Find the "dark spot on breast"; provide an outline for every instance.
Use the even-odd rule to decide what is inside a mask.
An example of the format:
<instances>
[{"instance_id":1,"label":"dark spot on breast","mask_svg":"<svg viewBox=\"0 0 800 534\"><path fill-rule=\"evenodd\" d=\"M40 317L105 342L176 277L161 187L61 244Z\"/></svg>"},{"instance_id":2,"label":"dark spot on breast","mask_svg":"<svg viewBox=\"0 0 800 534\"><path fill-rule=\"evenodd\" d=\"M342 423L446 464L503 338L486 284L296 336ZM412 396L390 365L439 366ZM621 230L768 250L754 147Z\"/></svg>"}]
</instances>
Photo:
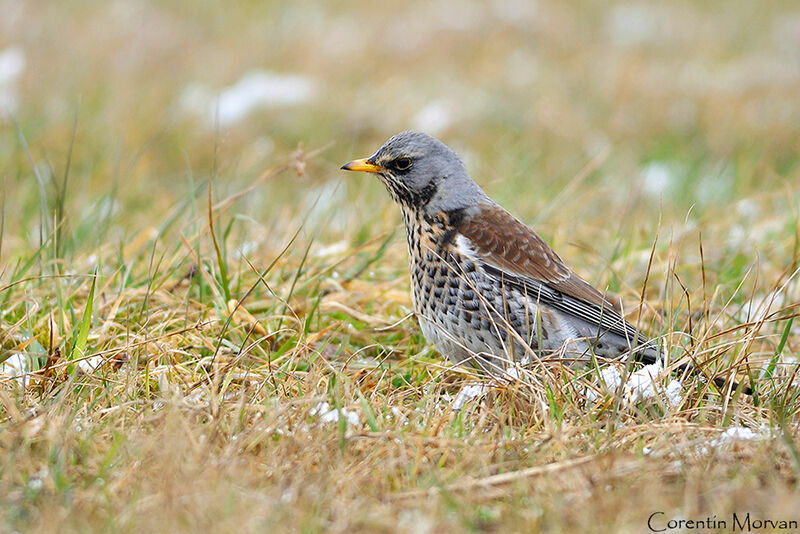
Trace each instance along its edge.
<instances>
[{"instance_id":1,"label":"dark spot on breast","mask_svg":"<svg viewBox=\"0 0 800 534\"><path fill-rule=\"evenodd\" d=\"M468 300L463 300L462 305L465 310L476 311L479 309L479 303L477 299L472 299Z\"/></svg>"}]
</instances>

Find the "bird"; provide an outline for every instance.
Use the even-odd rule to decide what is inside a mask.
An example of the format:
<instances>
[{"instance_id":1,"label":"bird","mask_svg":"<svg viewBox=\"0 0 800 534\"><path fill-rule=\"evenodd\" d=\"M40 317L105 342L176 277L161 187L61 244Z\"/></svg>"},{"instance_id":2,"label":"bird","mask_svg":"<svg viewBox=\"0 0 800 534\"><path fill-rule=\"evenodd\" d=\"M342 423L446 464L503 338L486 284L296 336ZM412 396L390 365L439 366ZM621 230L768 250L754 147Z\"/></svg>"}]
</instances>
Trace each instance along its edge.
<instances>
[{"instance_id":1,"label":"bird","mask_svg":"<svg viewBox=\"0 0 800 534\"><path fill-rule=\"evenodd\" d=\"M406 232L410 269L413 308L425 339L455 364L467 364L498 376L511 366L549 357L585 363L595 358L615 360L632 359L647 365L660 360L659 344L643 335L621 315L608 296L577 275L536 232L489 197L468 174L460 157L440 140L421 132L405 131L392 136L371 156L345 163L340 169L375 174L400 208Z\"/></svg>"}]
</instances>

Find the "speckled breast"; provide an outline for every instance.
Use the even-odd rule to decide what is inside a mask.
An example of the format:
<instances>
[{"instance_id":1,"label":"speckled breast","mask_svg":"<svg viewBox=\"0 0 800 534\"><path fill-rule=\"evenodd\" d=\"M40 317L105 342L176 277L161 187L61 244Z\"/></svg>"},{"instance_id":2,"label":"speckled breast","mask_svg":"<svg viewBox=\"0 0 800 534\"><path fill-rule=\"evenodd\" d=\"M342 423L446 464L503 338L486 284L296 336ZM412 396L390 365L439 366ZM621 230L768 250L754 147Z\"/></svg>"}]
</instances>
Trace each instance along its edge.
<instances>
[{"instance_id":1,"label":"speckled breast","mask_svg":"<svg viewBox=\"0 0 800 534\"><path fill-rule=\"evenodd\" d=\"M453 239L448 239L449 230L444 216L427 218L410 216L404 213L408 239L412 293L415 311L426 339L441 353L456 363L468 361L490 371L506 367L508 361L529 359L537 347L536 304L514 289L504 288L484 273L478 262L464 254Z\"/></svg>"}]
</instances>

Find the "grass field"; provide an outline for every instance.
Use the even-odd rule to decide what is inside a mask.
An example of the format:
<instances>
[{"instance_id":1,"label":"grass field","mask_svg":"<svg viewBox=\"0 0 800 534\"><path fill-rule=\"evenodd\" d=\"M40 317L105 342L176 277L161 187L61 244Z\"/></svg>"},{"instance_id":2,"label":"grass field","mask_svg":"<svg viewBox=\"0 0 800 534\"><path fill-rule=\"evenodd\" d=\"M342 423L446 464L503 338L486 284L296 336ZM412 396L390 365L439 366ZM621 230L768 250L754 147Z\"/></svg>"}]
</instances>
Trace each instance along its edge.
<instances>
[{"instance_id":1,"label":"grass field","mask_svg":"<svg viewBox=\"0 0 800 534\"><path fill-rule=\"evenodd\" d=\"M733 513L753 520L800 521L800 402L798 398L800 201L800 12L796 2L455 2L213 2L118 0L111 2L0 2L0 413L0 532L452 532L646 532L680 519L709 520L700 532L731 531ZM596 393L597 369L583 377L566 367L535 368L454 410L457 394L480 378L450 364L426 344L411 313L405 238L398 210L377 180L338 171L344 161L369 155L391 134L410 127L435 134L461 154L470 173L491 196L536 229L583 278L620 296L629 318L662 342L672 361L693 361L704 371L698 376L659 376L657 391L679 378L681 398L674 406L661 394L634 400L623 392ZM754 385L755 397L713 387L703 378L720 375Z\"/></svg>"}]
</instances>

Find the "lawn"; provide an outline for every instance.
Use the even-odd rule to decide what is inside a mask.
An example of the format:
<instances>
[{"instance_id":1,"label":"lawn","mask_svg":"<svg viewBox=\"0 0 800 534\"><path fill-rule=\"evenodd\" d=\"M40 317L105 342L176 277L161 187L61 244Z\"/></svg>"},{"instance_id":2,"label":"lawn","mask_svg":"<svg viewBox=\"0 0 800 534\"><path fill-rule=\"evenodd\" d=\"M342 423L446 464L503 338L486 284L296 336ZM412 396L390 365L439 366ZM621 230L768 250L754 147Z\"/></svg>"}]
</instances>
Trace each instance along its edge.
<instances>
[{"instance_id":1,"label":"lawn","mask_svg":"<svg viewBox=\"0 0 800 534\"><path fill-rule=\"evenodd\" d=\"M200 2L196 1L30 2L0 0L0 446L0 532L459 532L561 532L736 531L749 515L751 531L772 531L800 520L800 319L800 149L800 10L795 2L500 2ZM398 209L377 179L339 170L341 163L371 154L387 137L406 128L433 133L460 153L471 176L497 201L537 230L581 277L620 298L627 316L660 342L672 362L693 362L698 374L659 374L650 396L599 388L601 370L537 364L500 384L449 363L426 343L412 314L404 231ZM754 387L754 396L709 384L718 375ZM676 379L680 395L664 395Z\"/></svg>"}]
</instances>

